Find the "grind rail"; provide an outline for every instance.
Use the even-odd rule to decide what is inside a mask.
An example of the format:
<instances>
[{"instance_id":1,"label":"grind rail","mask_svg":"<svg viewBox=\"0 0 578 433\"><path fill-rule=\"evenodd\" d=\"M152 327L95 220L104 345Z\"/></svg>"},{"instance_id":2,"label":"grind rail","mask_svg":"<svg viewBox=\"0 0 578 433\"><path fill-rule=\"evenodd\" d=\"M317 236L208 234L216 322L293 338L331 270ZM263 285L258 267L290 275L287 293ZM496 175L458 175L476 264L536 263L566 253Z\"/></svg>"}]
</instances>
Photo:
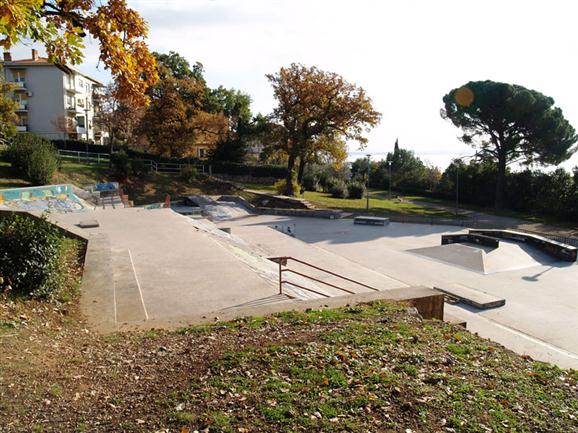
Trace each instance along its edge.
<instances>
[{"instance_id":1,"label":"grind rail","mask_svg":"<svg viewBox=\"0 0 578 433\"><path fill-rule=\"evenodd\" d=\"M354 294L357 292L330 283L287 267L290 260L299 263L308 267L343 280L374 291L379 291L379 289L370 286L352 279L296 258L288 256L281 257L270 258L270 260L278 263L279 290L279 294L283 294L283 284L290 284L301 289L317 294L324 297L331 297L329 295L284 279L284 273L290 273L295 274L310 280L350 294Z\"/></svg>"}]
</instances>

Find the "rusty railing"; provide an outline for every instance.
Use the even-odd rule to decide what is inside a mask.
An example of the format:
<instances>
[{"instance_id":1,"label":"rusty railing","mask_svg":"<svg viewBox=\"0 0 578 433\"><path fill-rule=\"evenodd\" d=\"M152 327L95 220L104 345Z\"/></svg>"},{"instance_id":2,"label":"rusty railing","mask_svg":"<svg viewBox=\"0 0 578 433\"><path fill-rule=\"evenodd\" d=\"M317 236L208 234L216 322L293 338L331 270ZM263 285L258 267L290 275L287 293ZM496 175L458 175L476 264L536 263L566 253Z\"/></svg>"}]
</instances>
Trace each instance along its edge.
<instances>
[{"instance_id":1,"label":"rusty railing","mask_svg":"<svg viewBox=\"0 0 578 433\"><path fill-rule=\"evenodd\" d=\"M347 281L374 291L379 291L379 289L373 287L344 276L311 264L302 260L287 256L279 257L270 258L270 260L278 263L279 294L283 294L283 284L290 284L301 289L317 294L324 297L330 297L330 295L298 284L294 282L288 281L282 276L286 273L290 273L295 274L310 280L350 294L355 294L356 292L322 280L287 267L289 260L293 261L338 278L342 280Z\"/></svg>"}]
</instances>

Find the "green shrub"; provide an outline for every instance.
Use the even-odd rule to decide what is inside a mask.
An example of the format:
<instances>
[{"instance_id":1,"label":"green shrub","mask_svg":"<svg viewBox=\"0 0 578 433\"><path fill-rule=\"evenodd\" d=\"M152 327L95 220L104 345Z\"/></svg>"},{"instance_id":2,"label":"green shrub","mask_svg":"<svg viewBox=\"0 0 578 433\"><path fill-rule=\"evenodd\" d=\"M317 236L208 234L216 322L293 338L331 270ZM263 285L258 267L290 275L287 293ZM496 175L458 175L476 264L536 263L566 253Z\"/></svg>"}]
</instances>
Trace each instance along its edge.
<instances>
[{"instance_id":1,"label":"green shrub","mask_svg":"<svg viewBox=\"0 0 578 433\"><path fill-rule=\"evenodd\" d=\"M28 169L28 179L34 184L41 185L50 184L55 173L58 167L58 159L53 148L44 146L38 148L31 154Z\"/></svg>"},{"instance_id":2,"label":"green shrub","mask_svg":"<svg viewBox=\"0 0 578 433\"><path fill-rule=\"evenodd\" d=\"M131 166L131 171L134 176L140 176L146 174L148 174L150 170L150 166L146 164L145 163L144 161L139 159L134 159L136 160L131 160L130 164Z\"/></svg>"},{"instance_id":3,"label":"green shrub","mask_svg":"<svg viewBox=\"0 0 578 433\"><path fill-rule=\"evenodd\" d=\"M13 140L6 152L6 157L10 162L21 174L25 178L38 185L49 184L52 180L54 174L58 167L58 157L55 149L50 141L41 137L31 134L18 134Z\"/></svg>"},{"instance_id":4,"label":"green shrub","mask_svg":"<svg viewBox=\"0 0 578 433\"><path fill-rule=\"evenodd\" d=\"M305 174L302 180L302 184L303 188L307 191L314 191L312 192L318 191L320 187L318 179L316 175L312 174Z\"/></svg>"},{"instance_id":5,"label":"green shrub","mask_svg":"<svg viewBox=\"0 0 578 433\"><path fill-rule=\"evenodd\" d=\"M285 166L273 165L251 165L231 162L211 161L212 172L216 174L226 174L236 176L270 177L278 179L285 177L287 168Z\"/></svg>"},{"instance_id":6,"label":"green shrub","mask_svg":"<svg viewBox=\"0 0 578 433\"><path fill-rule=\"evenodd\" d=\"M48 222L43 218L24 217L12 213L7 216L0 218L0 266L0 272L11 280L13 290L17 293L39 297L47 298L60 288L60 282L59 263L63 238L56 227Z\"/></svg>"},{"instance_id":7,"label":"green shrub","mask_svg":"<svg viewBox=\"0 0 578 433\"><path fill-rule=\"evenodd\" d=\"M285 179L281 179L274 184L274 188L278 195L288 195L287 184L287 183ZM293 184L293 191L295 195L300 194L301 190L301 187L294 179Z\"/></svg>"},{"instance_id":8,"label":"green shrub","mask_svg":"<svg viewBox=\"0 0 578 433\"><path fill-rule=\"evenodd\" d=\"M366 190L365 185L359 182L352 182L348 184L348 197L352 199L362 199L365 194Z\"/></svg>"},{"instance_id":9,"label":"green shrub","mask_svg":"<svg viewBox=\"0 0 578 433\"><path fill-rule=\"evenodd\" d=\"M131 173L131 169L132 165L128 155L123 149L121 151L113 153L110 157L111 164L113 171L114 175L121 180L127 179Z\"/></svg>"},{"instance_id":10,"label":"green shrub","mask_svg":"<svg viewBox=\"0 0 578 433\"><path fill-rule=\"evenodd\" d=\"M186 167L182 167L181 174L181 178L187 182L191 183L192 182L197 178L198 174L196 167L192 166L184 166Z\"/></svg>"},{"instance_id":11,"label":"green shrub","mask_svg":"<svg viewBox=\"0 0 578 433\"><path fill-rule=\"evenodd\" d=\"M332 183L331 187L329 193L330 191L331 196L335 198L347 198L348 194L348 189L347 185L343 180L339 179L335 179Z\"/></svg>"}]
</instances>

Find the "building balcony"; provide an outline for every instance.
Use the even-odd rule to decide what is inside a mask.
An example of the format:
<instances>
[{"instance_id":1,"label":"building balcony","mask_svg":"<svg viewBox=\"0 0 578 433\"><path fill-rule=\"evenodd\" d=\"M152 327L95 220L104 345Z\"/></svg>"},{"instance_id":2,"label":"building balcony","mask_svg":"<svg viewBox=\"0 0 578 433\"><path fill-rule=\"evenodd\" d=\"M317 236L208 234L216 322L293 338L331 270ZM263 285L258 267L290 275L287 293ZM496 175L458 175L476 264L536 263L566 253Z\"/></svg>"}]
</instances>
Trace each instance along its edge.
<instances>
[{"instance_id":1,"label":"building balcony","mask_svg":"<svg viewBox=\"0 0 578 433\"><path fill-rule=\"evenodd\" d=\"M67 111L71 111L76 112L76 106L74 105L67 105L66 108Z\"/></svg>"},{"instance_id":2,"label":"building balcony","mask_svg":"<svg viewBox=\"0 0 578 433\"><path fill-rule=\"evenodd\" d=\"M16 103L15 111L27 111L27 102L25 101L21 101Z\"/></svg>"},{"instance_id":3,"label":"building balcony","mask_svg":"<svg viewBox=\"0 0 578 433\"><path fill-rule=\"evenodd\" d=\"M17 81L12 83L14 86L14 90L17 91L25 91L26 89L25 82L23 81Z\"/></svg>"},{"instance_id":4,"label":"building balcony","mask_svg":"<svg viewBox=\"0 0 578 433\"><path fill-rule=\"evenodd\" d=\"M16 128L17 132L27 132L28 130L28 126L26 125L17 125Z\"/></svg>"}]
</instances>

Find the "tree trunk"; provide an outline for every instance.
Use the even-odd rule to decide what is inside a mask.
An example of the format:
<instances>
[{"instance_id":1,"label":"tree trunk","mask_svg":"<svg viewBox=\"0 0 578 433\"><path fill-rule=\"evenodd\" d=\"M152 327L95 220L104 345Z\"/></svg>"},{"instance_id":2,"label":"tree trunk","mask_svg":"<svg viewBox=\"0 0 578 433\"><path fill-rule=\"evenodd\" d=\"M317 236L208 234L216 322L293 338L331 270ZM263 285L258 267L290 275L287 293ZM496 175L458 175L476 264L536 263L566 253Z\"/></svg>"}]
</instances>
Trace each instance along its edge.
<instances>
[{"instance_id":1,"label":"tree trunk","mask_svg":"<svg viewBox=\"0 0 578 433\"><path fill-rule=\"evenodd\" d=\"M504 207L505 196L506 184L506 154L500 151L498 158L498 172L496 182L495 209L503 209Z\"/></svg>"},{"instance_id":2,"label":"tree trunk","mask_svg":"<svg viewBox=\"0 0 578 433\"><path fill-rule=\"evenodd\" d=\"M288 160L286 178L286 194L289 196L293 196L295 195L295 191L293 191L293 171L295 164L296 159L295 155L291 154L290 153Z\"/></svg>"},{"instance_id":3,"label":"tree trunk","mask_svg":"<svg viewBox=\"0 0 578 433\"><path fill-rule=\"evenodd\" d=\"M299 166L298 170L297 183L301 185L302 184L302 180L304 175L304 171L306 164L305 158L301 157L300 159Z\"/></svg>"}]
</instances>

